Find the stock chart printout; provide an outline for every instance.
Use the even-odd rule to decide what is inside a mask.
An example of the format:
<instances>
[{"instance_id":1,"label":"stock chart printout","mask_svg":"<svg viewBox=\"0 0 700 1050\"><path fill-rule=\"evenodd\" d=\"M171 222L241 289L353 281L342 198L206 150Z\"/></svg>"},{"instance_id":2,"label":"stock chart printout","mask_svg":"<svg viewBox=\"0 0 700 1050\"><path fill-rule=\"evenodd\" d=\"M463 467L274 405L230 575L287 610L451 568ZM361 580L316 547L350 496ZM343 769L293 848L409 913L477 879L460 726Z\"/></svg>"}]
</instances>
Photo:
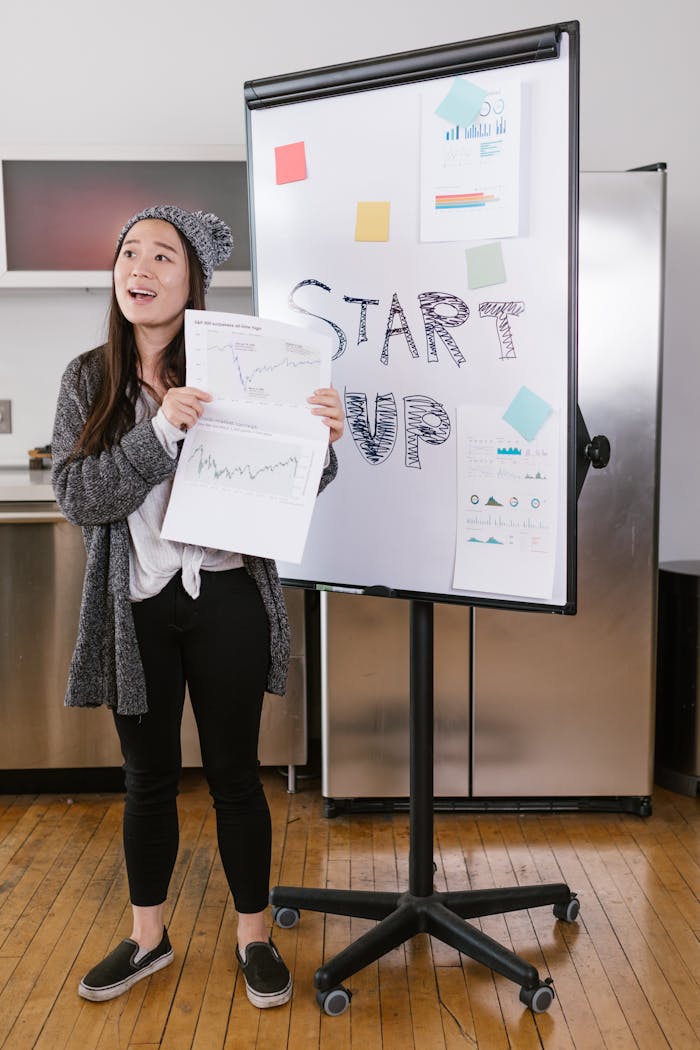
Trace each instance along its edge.
<instances>
[{"instance_id":1,"label":"stock chart printout","mask_svg":"<svg viewBox=\"0 0 700 1050\"><path fill-rule=\"evenodd\" d=\"M306 400L317 388L330 386L331 339L293 325L244 315L187 310L185 322L187 385L212 393L197 424L185 435L162 533L164 538L214 548L274 558L297 563L301 560L327 450L328 430Z\"/></svg>"}]
</instances>

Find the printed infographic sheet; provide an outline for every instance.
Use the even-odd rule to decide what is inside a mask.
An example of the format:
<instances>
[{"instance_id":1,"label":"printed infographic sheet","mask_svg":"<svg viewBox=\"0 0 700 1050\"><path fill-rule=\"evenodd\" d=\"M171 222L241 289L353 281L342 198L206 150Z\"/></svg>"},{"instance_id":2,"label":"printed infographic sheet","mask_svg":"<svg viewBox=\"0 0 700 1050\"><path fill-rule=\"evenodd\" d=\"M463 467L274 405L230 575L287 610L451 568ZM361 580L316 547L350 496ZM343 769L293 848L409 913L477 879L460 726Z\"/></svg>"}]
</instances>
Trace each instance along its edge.
<instances>
[{"instance_id":1,"label":"printed infographic sheet","mask_svg":"<svg viewBox=\"0 0 700 1050\"><path fill-rule=\"evenodd\" d=\"M510 83L497 90L482 90L469 78L456 78L447 96L437 105L446 88L439 82L425 89L422 99L421 156L421 241L455 241L515 237L519 234L521 97L521 84Z\"/></svg>"},{"instance_id":2,"label":"printed infographic sheet","mask_svg":"<svg viewBox=\"0 0 700 1050\"><path fill-rule=\"evenodd\" d=\"M556 424L552 415L529 441L502 418L501 410L488 406L459 406L458 411L458 510L454 586L484 593L526 595L547 599L552 597L559 513L558 508L559 467Z\"/></svg>"}]
</instances>

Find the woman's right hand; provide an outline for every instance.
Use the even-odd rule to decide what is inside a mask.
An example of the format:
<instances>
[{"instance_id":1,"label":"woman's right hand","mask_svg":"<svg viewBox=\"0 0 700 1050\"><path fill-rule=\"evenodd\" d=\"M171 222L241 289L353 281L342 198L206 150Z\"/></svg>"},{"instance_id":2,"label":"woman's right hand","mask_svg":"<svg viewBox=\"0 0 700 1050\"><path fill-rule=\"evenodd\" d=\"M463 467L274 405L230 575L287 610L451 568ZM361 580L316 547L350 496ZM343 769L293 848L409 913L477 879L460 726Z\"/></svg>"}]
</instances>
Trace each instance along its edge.
<instances>
[{"instance_id":1,"label":"woman's right hand","mask_svg":"<svg viewBox=\"0 0 700 1050\"><path fill-rule=\"evenodd\" d=\"M165 416L170 423L184 431L189 429L196 424L204 408L204 403L213 400L212 394L194 387L170 387L163 398L162 409Z\"/></svg>"}]
</instances>

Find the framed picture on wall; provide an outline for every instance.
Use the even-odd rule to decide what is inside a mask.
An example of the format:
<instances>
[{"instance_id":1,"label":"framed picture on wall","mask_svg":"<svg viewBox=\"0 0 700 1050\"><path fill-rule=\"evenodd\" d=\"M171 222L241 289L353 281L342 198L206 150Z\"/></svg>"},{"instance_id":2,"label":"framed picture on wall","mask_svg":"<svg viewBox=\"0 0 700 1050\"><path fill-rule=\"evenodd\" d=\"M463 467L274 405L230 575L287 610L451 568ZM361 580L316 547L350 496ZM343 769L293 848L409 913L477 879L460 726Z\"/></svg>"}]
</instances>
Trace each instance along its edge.
<instances>
[{"instance_id":1,"label":"framed picture on wall","mask_svg":"<svg viewBox=\"0 0 700 1050\"><path fill-rule=\"evenodd\" d=\"M234 238L233 256L215 272L212 287L247 287L251 284L245 146L133 147L92 147L25 147L0 150L0 287L28 288L51 287L110 287L114 245L125 221L137 211L157 203L175 204L190 210L214 211L230 225Z\"/></svg>"}]
</instances>

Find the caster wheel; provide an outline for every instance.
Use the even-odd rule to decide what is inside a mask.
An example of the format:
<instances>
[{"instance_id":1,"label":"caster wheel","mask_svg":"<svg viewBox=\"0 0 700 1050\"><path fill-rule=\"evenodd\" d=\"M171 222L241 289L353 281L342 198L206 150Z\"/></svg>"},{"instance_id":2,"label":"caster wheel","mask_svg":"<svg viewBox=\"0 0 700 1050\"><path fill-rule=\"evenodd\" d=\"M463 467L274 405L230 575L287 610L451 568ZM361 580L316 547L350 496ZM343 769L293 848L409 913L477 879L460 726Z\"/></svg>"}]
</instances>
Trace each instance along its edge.
<instances>
[{"instance_id":1,"label":"caster wheel","mask_svg":"<svg viewBox=\"0 0 700 1050\"><path fill-rule=\"evenodd\" d=\"M273 920L278 927L285 929L293 928L300 921L300 912L298 909L286 906L277 906L272 909Z\"/></svg>"},{"instance_id":2,"label":"caster wheel","mask_svg":"<svg viewBox=\"0 0 700 1050\"><path fill-rule=\"evenodd\" d=\"M553 906L553 913L556 918L569 923L576 921L580 911L580 902L574 895L566 904L557 904Z\"/></svg>"},{"instance_id":3,"label":"caster wheel","mask_svg":"<svg viewBox=\"0 0 700 1050\"><path fill-rule=\"evenodd\" d=\"M547 981L532 989L521 988L519 997L521 1002L528 1007L534 1013L541 1013L547 1011L551 1005L555 997L550 982Z\"/></svg>"},{"instance_id":4,"label":"caster wheel","mask_svg":"<svg viewBox=\"0 0 700 1050\"><path fill-rule=\"evenodd\" d=\"M345 1012L349 1005L351 997L351 993L341 986L338 986L325 991L317 991L316 996L318 1004L327 1015L332 1016L338 1016Z\"/></svg>"}]
</instances>

